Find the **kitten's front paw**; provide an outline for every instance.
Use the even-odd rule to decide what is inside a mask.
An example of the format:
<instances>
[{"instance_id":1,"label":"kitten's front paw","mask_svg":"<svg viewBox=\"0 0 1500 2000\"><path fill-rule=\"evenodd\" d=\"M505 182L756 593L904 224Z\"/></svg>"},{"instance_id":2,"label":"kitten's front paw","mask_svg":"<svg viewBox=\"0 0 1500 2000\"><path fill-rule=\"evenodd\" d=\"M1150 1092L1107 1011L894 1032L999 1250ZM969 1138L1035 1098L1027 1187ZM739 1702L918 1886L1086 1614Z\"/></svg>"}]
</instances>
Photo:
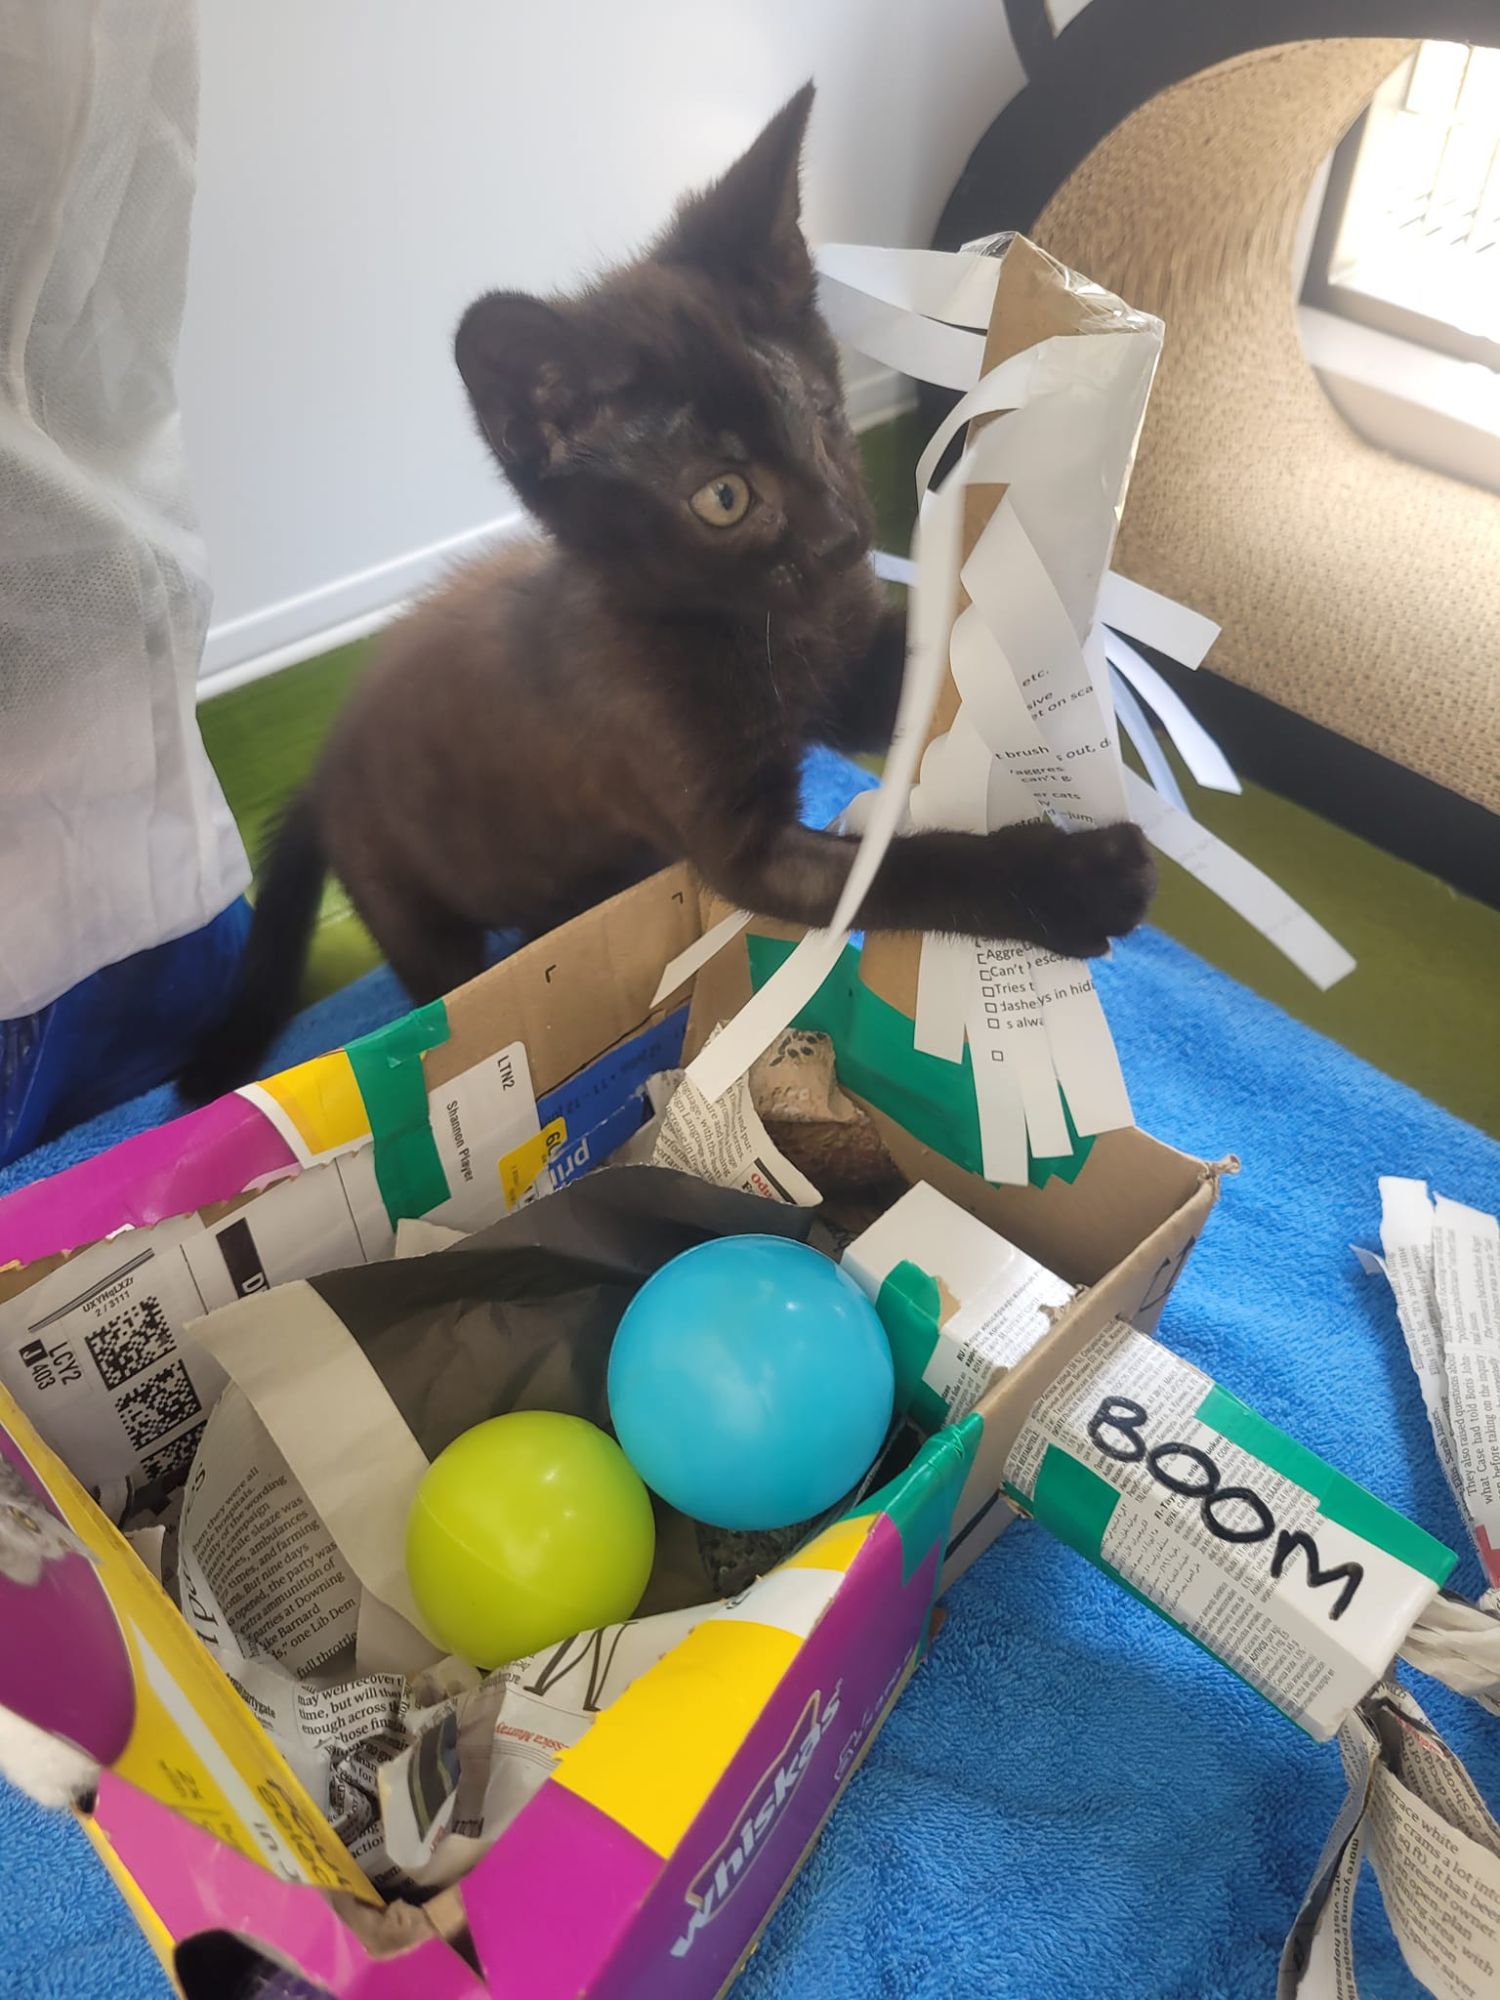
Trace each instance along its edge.
<instances>
[{"instance_id":1,"label":"kitten's front paw","mask_svg":"<svg viewBox=\"0 0 1500 2000\"><path fill-rule=\"evenodd\" d=\"M1128 934L1143 920L1155 890L1158 873L1146 838L1135 824L1123 823L1102 828L1061 834L1027 886L1025 900L1038 928L1035 941L1063 956L1081 958L1103 955L1112 939Z\"/></svg>"}]
</instances>

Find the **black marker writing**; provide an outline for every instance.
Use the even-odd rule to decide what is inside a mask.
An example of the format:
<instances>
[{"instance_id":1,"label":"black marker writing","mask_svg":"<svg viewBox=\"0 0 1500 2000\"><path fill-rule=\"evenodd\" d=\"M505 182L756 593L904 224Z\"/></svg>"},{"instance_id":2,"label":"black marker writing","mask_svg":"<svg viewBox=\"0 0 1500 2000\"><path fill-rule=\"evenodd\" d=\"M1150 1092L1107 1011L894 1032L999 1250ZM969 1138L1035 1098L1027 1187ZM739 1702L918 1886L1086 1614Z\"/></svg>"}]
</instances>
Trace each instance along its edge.
<instances>
[{"instance_id":1,"label":"black marker writing","mask_svg":"<svg viewBox=\"0 0 1500 2000\"><path fill-rule=\"evenodd\" d=\"M1104 1397L1088 1424L1088 1437L1100 1452L1119 1463L1144 1464L1156 1483L1178 1496L1198 1502L1203 1526L1218 1540L1236 1544L1257 1543L1278 1536L1269 1567L1273 1580L1279 1580L1297 1553L1306 1558L1308 1587L1313 1590L1335 1582L1343 1584L1328 1613L1331 1621L1342 1617L1365 1574L1361 1563L1349 1561L1324 1569L1314 1537L1304 1531L1279 1529L1266 1499L1245 1486L1225 1486L1218 1466L1208 1451L1186 1442L1168 1441L1148 1447L1143 1433L1149 1414L1142 1404L1125 1397ZM1252 1522L1225 1518L1221 1510L1233 1507L1250 1511Z\"/></svg>"}]
</instances>

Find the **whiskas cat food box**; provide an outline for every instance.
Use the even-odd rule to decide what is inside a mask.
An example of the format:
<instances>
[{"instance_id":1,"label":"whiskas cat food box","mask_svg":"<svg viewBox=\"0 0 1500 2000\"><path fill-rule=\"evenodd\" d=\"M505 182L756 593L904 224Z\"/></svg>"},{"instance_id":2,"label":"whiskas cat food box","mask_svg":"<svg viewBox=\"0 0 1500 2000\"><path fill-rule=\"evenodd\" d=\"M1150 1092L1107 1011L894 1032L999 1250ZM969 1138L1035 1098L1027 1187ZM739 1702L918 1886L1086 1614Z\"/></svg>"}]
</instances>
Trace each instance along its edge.
<instances>
[{"instance_id":1,"label":"whiskas cat food box","mask_svg":"<svg viewBox=\"0 0 1500 2000\"><path fill-rule=\"evenodd\" d=\"M959 1417L928 1437L899 1475L694 1629L597 1716L468 1874L422 1904L384 1905L180 1613L68 1467L85 1435L106 1455L89 1484L170 1472L188 1457L219 1386L171 1337L184 1316L286 1279L387 1255L402 1217L458 1221L481 1178L496 1176L506 1203L602 1159L648 1116L645 1079L691 1055L746 1000L775 939L740 941L657 1005L660 974L715 920L686 871L672 870L581 917L391 1030L124 1146L0 1206L0 1665L0 1702L98 1775L81 1821L180 1992L194 2000L233 1991L288 2000L579 2000L708 2000L728 1988L929 1643L935 1595L1014 1517L1002 1494L1002 1468L1030 1407L1111 1319L1150 1329L1214 1203L1212 1171L1135 1130L1103 1135L1070 1178L996 1189L867 1101L901 1172L963 1207L1063 1282L1044 1334Z\"/></svg>"}]
</instances>

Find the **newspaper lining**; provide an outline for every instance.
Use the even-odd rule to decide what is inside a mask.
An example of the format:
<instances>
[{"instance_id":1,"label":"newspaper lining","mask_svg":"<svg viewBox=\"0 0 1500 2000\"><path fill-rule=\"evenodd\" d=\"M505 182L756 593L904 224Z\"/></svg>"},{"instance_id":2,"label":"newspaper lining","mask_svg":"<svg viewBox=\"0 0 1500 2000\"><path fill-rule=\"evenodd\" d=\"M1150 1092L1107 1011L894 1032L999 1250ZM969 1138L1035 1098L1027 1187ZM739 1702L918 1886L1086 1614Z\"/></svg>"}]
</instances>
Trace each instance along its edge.
<instances>
[{"instance_id":1,"label":"newspaper lining","mask_svg":"<svg viewBox=\"0 0 1500 2000\"><path fill-rule=\"evenodd\" d=\"M682 1069L662 1073L648 1080L647 1093L654 1117L619 1157L624 1162L640 1161L692 1175L718 1185L794 1206L816 1207L823 1196L774 1143L755 1107L749 1074L740 1077L719 1099L709 1100ZM716 1027L710 1043L723 1031Z\"/></svg>"}]
</instances>

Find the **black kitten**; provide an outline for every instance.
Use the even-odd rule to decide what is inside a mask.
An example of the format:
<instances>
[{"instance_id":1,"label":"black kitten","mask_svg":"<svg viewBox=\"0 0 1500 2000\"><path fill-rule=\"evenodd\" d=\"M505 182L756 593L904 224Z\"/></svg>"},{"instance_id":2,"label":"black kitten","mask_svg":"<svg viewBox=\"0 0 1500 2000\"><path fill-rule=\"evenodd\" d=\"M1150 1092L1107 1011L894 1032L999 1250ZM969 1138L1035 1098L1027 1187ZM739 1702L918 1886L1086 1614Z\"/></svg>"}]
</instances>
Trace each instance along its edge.
<instances>
[{"instance_id":1,"label":"black kitten","mask_svg":"<svg viewBox=\"0 0 1500 2000\"><path fill-rule=\"evenodd\" d=\"M456 333L456 359L485 439L541 531L460 572L392 630L331 735L313 782L291 809L263 880L238 1000L183 1082L200 1097L245 1080L293 1009L325 870L331 866L415 1001L431 999L480 971L486 930L544 929L661 864L686 857L722 896L773 918L820 927L832 916L854 843L798 824L799 769L809 743L878 751L889 742L904 657L904 620L887 608L867 560L874 525L857 449L844 417L835 344L816 309L814 275L799 224L799 155L813 93L807 85L718 183L688 201L650 252L569 298L494 292L470 307ZM1095 954L1142 919L1155 878L1146 844L1133 826L1073 833L1035 823L983 835L929 831L895 841L862 908L865 927L1024 939L1069 955Z\"/></svg>"}]
</instances>

